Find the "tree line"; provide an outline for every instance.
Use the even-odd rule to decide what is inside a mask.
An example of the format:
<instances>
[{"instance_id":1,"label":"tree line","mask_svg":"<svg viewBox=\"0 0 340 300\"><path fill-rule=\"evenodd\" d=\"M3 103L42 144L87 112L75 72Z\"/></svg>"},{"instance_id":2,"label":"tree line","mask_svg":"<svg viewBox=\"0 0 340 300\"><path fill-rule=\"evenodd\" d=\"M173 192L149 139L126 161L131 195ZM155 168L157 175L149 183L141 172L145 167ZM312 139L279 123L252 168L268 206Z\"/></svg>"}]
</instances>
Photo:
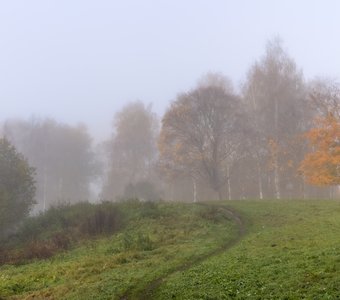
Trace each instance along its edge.
<instances>
[{"instance_id":1,"label":"tree line","mask_svg":"<svg viewBox=\"0 0 340 300\"><path fill-rule=\"evenodd\" d=\"M265 54L251 66L240 89L235 89L227 77L219 73L208 73L201 78L193 89L179 94L171 103L161 119L152 111L152 106L138 101L130 103L115 115L110 139L95 146L85 125L72 126L60 123L52 119L8 120L3 123L2 134L5 140L12 144L34 170L33 175L35 188L36 211L44 210L54 204L65 202L72 203L96 198L114 200L122 198L159 199L193 201L213 199L288 198L319 198L334 197L340 181L340 129L340 85L328 79L305 80L302 72L276 39L268 43Z\"/></svg>"},{"instance_id":2,"label":"tree line","mask_svg":"<svg viewBox=\"0 0 340 300\"><path fill-rule=\"evenodd\" d=\"M201 200L213 197L221 199L270 198L323 198L334 197L340 182L340 86L336 82L325 79L318 79L307 82L294 61L284 50L279 40L273 40L268 43L265 55L250 67L246 80L238 93L234 92L230 80L221 74L210 73L203 77L195 88L185 93L181 93L171 104L163 117L159 140L159 167L174 191L180 191L179 184L186 182L182 188L190 187L193 201L197 201L198 193ZM176 199L181 196L177 192Z\"/></svg>"}]
</instances>

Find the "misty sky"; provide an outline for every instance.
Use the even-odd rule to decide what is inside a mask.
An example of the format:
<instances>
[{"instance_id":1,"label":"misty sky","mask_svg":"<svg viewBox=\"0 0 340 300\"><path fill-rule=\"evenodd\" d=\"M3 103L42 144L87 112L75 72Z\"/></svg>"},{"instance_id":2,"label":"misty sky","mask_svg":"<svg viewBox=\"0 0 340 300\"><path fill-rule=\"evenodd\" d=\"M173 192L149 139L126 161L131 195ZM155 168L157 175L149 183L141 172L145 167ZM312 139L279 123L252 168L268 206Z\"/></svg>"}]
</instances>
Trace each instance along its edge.
<instances>
[{"instance_id":1,"label":"misty sky","mask_svg":"<svg viewBox=\"0 0 340 300\"><path fill-rule=\"evenodd\" d=\"M126 103L138 99L148 103L152 102L154 108L159 114L163 113L169 102L176 97L177 93L193 87L200 76L208 71L219 71L230 77L237 87L243 80L250 65L264 53L266 41L278 35L283 39L285 48L303 70L307 79L318 75L340 78L340 1L284 0L280 1L232 0L142 0L90 0L0 0L0 122L13 117L27 118L32 115L49 116L71 124L81 121L87 123L91 133L103 138L109 134L114 113Z\"/></svg>"}]
</instances>

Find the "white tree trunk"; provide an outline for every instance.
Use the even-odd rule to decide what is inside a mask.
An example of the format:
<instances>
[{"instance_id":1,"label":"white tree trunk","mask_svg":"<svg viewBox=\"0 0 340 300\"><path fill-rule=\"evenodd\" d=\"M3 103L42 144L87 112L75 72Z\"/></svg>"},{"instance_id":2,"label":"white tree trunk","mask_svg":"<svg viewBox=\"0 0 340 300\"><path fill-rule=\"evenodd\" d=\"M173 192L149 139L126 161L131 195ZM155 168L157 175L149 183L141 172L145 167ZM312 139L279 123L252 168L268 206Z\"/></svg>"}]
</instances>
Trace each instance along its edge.
<instances>
[{"instance_id":1,"label":"white tree trunk","mask_svg":"<svg viewBox=\"0 0 340 300\"><path fill-rule=\"evenodd\" d=\"M173 201L174 201L174 184L172 181L170 184L170 200Z\"/></svg>"},{"instance_id":2,"label":"white tree trunk","mask_svg":"<svg viewBox=\"0 0 340 300\"><path fill-rule=\"evenodd\" d=\"M197 187L196 180L193 176L192 178L193 188L193 202L196 203L197 201Z\"/></svg>"},{"instance_id":3,"label":"white tree trunk","mask_svg":"<svg viewBox=\"0 0 340 300\"><path fill-rule=\"evenodd\" d=\"M275 193L275 197L276 199L280 199L281 195L280 194L279 175L279 171L278 160L276 156L274 166L274 179Z\"/></svg>"},{"instance_id":4,"label":"white tree trunk","mask_svg":"<svg viewBox=\"0 0 340 300\"><path fill-rule=\"evenodd\" d=\"M302 183L302 191L303 189L302 193L303 195L303 199L306 199L306 190L305 179L303 176Z\"/></svg>"},{"instance_id":5,"label":"white tree trunk","mask_svg":"<svg viewBox=\"0 0 340 300\"><path fill-rule=\"evenodd\" d=\"M262 175L260 163L259 159L257 156L257 161L258 177L258 183L259 193L259 197L262 201L263 197L263 188Z\"/></svg>"},{"instance_id":6,"label":"white tree trunk","mask_svg":"<svg viewBox=\"0 0 340 300\"><path fill-rule=\"evenodd\" d=\"M227 166L227 171L226 169L227 173L227 180L228 196L228 200L231 200L231 186L230 177L230 173L229 166Z\"/></svg>"},{"instance_id":7,"label":"white tree trunk","mask_svg":"<svg viewBox=\"0 0 340 300\"><path fill-rule=\"evenodd\" d=\"M276 149L274 165L274 179L275 195L276 199L280 199L280 190L279 170L278 155L277 151L279 151ZM279 139L278 135L279 135L278 125L279 109L279 104L277 98L274 99L275 103L275 127L275 133L276 137L275 144L276 142L276 147L278 147L278 143Z\"/></svg>"}]
</instances>

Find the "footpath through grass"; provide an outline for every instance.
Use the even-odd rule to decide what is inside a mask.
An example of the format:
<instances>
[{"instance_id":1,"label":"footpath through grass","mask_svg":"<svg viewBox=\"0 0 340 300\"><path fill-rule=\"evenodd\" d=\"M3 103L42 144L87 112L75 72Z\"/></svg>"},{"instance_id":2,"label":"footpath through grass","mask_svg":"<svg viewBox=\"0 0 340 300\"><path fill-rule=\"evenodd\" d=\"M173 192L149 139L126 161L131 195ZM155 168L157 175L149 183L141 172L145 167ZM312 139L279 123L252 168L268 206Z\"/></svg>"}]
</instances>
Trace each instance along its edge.
<instances>
[{"instance_id":1,"label":"footpath through grass","mask_svg":"<svg viewBox=\"0 0 340 300\"><path fill-rule=\"evenodd\" d=\"M291 201L235 201L227 203L245 215L249 222L248 233L244 239L230 250L222 254L211 258L201 264L186 271L173 274L158 290L153 299L340 299L340 201Z\"/></svg>"},{"instance_id":2,"label":"footpath through grass","mask_svg":"<svg viewBox=\"0 0 340 300\"><path fill-rule=\"evenodd\" d=\"M92 236L84 240L79 240L63 251L47 259L38 259L19 265L6 265L0 266L0 299L119 299L123 295L128 295L129 299L137 298L148 283L176 268L214 250L233 238L237 231L237 227L223 211L215 207L186 204L148 203L128 202L120 204L117 208L124 219L124 225L118 232L108 235ZM78 228L73 223L72 228Z\"/></svg>"}]
</instances>

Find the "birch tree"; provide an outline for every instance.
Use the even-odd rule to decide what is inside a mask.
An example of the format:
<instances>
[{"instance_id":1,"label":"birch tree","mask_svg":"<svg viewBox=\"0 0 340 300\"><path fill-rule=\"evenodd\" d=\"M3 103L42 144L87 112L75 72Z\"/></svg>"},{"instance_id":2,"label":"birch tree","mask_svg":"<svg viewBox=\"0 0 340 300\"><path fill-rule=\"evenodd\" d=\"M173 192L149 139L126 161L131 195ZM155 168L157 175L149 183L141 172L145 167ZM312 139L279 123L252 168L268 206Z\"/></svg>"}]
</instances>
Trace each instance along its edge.
<instances>
[{"instance_id":1,"label":"birch tree","mask_svg":"<svg viewBox=\"0 0 340 300\"><path fill-rule=\"evenodd\" d=\"M254 144L255 159L257 160L259 179L259 197L263 197L262 181L263 177L261 174L265 173L268 165L274 177L273 184L274 195L277 199L281 198L283 167L288 161L284 154L286 153L290 142L294 137L302 131L304 119L305 99L305 90L302 72L299 71L295 63L283 49L280 41L276 39L269 42L264 57L253 65L249 71L247 80L244 90L244 97L251 116L253 127L257 133Z\"/></svg>"}]
</instances>

